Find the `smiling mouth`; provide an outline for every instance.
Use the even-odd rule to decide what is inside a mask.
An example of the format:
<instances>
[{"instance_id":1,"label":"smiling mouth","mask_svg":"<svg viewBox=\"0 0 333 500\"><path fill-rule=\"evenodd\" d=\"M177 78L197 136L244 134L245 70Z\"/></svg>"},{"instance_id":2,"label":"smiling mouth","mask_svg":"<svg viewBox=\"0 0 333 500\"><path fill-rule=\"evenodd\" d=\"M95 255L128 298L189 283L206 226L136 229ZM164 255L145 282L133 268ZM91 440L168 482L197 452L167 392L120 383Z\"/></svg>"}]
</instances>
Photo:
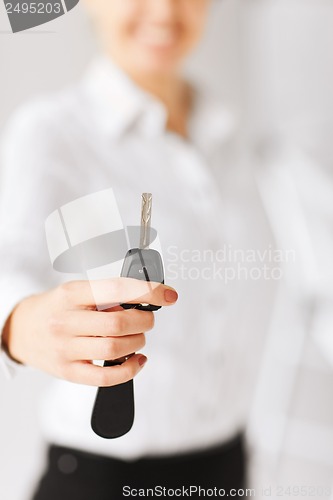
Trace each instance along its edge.
<instances>
[{"instance_id":1,"label":"smiling mouth","mask_svg":"<svg viewBox=\"0 0 333 500\"><path fill-rule=\"evenodd\" d=\"M168 49L173 48L176 44L179 38L175 29L165 28L145 28L139 29L136 33L136 37L138 41L142 44L152 48L161 49Z\"/></svg>"}]
</instances>

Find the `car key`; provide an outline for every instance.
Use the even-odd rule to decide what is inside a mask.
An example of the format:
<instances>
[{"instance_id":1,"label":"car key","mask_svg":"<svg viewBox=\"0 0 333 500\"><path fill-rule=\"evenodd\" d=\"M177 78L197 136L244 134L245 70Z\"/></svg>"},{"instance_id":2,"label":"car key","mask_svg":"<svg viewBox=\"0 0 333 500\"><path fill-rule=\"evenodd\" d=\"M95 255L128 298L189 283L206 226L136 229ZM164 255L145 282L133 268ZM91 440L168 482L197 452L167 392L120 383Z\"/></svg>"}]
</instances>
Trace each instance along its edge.
<instances>
[{"instance_id":1,"label":"car key","mask_svg":"<svg viewBox=\"0 0 333 500\"><path fill-rule=\"evenodd\" d=\"M150 242L151 215L152 213L152 194L143 192L142 197L141 224L140 241L140 247L128 251L124 261L121 276L134 278L142 280L164 283L164 273L161 255L155 250L149 248ZM127 309L134 308L141 310L155 311L161 308L160 306L145 304L121 304L123 308Z\"/></svg>"},{"instance_id":2,"label":"car key","mask_svg":"<svg viewBox=\"0 0 333 500\"><path fill-rule=\"evenodd\" d=\"M133 424L134 418L134 396L133 379L127 382L116 386L98 388L97 394L91 420L91 425L94 432L101 437L106 438L116 438L128 433ZM142 193L142 199L141 220L140 243L138 248L130 249L127 253L125 257L121 273L121 277L128 277L141 280L164 283L164 272L162 259L160 254L155 250L149 248L150 244L150 234L152 210L152 193ZM140 310L153 311L159 310L161 306L146 304L137 303L133 304L120 304L125 309L135 308ZM103 366L115 366L123 363L129 357L125 357L117 360L105 361Z\"/></svg>"}]
</instances>

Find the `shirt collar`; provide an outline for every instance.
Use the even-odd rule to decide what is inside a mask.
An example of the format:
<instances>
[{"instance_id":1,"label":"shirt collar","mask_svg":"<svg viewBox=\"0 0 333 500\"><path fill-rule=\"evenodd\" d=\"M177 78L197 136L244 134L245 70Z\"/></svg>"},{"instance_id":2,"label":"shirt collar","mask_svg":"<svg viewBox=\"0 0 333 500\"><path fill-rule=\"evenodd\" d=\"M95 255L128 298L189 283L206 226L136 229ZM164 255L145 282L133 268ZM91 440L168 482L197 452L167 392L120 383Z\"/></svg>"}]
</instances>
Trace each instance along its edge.
<instances>
[{"instance_id":1,"label":"shirt collar","mask_svg":"<svg viewBox=\"0 0 333 500\"><path fill-rule=\"evenodd\" d=\"M92 62L83 79L83 87L85 92L92 104L92 111L98 124L106 134L116 139L121 137L134 128L141 131L145 136L154 137L163 134L166 128L167 112L163 104L138 86L115 64L105 56L101 56ZM235 127L234 116L215 98L193 85L193 110L190 118L189 129L190 141L205 148L210 148L226 141L233 134Z\"/></svg>"},{"instance_id":2,"label":"shirt collar","mask_svg":"<svg viewBox=\"0 0 333 500\"><path fill-rule=\"evenodd\" d=\"M85 92L92 104L92 112L95 116L96 120L105 133L115 138L119 138L133 127L138 127L146 136L155 136L163 132L165 129L167 117L165 108L160 102L149 94L145 92L139 87L118 67L108 57L100 57L91 64L83 79L83 87Z\"/></svg>"}]
</instances>

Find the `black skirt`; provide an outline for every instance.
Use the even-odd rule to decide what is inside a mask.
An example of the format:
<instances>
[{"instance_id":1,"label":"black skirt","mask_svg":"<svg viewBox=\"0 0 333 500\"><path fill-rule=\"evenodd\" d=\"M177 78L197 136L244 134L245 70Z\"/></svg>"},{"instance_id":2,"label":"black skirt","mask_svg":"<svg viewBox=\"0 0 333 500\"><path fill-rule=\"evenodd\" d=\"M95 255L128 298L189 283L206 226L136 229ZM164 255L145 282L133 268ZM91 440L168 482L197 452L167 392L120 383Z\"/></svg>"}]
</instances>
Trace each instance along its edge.
<instances>
[{"instance_id":1,"label":"black skirt","mask_svg":"<svg viewBox=\"0 0 333 500\"><path fill-rule=\"evenodd\" d=\"M92 454L76 450L53 445L49 447L47 468L39 484L33 500L118 500L135 497L142 498L198 498L244 497L246 463L243 436L238 434L235 438L219 446L195 453L153 458L143 458L133 461L125 461Z\"/></svg>"}]
</instances>

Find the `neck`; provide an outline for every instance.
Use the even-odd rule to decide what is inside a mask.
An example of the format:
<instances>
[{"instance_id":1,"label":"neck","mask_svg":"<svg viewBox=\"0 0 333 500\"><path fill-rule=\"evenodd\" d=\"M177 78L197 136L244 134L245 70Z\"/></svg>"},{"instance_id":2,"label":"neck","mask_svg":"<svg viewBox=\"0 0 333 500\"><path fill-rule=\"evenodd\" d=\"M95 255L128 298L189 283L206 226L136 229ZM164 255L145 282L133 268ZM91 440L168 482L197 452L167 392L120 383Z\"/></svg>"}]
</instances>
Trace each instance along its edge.
<instances>
[{"instance_id":1,"label":"neck","mask_svg":"<svg viewBox=\"0 0 333 500\"><path fill-rule=\"evenodd\" d=\"M145 91L150 94L163 103L167 111L168 116L167 125L167 129L187 138L187 125L190 108L190 94L189 87L177 74L159 75L148 76L127 71L128 75Z\"/></svg>"},{"instance_id":2,"label":"neck","mask_svg":"<svg viewBox=\"0 0 333 500\"><path fill-rule=\"evenodd\" d=\"M168 75L164 77L151 77L144 75L131 74L133 79L142 89L151 94L163 103L168 110L172 111L179 103L182 99L184 91L184 83L177 75Z\"/></svg>"},{"instance_id":3,"label":"neck","mask_svg":"<svg viewBox=\"0 0 333 500\"><path fill-rule=\"evenodd\" d=\"M184 137L187 137L187 124L189 112L189 89L187 84L177 76L165 77L167 78L149 79L145 80L140 78L135 78L135 81L144 89L163 103L168 113L167 129L179 134Z\"/></svg>"}]
</instances>

